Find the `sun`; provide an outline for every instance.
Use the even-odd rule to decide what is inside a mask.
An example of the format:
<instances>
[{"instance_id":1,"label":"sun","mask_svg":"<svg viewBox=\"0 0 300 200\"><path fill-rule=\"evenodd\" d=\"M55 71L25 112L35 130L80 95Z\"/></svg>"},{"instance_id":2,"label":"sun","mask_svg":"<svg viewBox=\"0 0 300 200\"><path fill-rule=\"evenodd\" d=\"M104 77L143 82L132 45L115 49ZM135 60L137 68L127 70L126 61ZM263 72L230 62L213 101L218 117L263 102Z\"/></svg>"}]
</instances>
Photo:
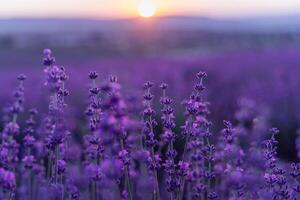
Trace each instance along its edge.
<instances>
[{"instance_id":1,"label":"sun","mask_svg":"<svg viewBox=\"0 0 300 200\"><path fill-rule=\"evenodd\" d=\"M154 16L156 11L156 8L154 4L151 0L144 0L139 4L137 10L138 8L139 15L146 18Z\"/></svg>"}]
</instances>

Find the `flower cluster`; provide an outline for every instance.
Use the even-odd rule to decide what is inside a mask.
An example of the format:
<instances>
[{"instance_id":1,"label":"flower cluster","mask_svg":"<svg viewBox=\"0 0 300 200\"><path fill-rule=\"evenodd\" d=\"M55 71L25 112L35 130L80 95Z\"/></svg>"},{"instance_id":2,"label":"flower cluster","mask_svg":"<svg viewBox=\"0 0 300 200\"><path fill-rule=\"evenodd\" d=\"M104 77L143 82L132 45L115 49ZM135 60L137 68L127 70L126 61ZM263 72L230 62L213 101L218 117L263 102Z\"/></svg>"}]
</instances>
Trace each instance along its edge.
<instances>
[{"instance_id":1,"label":"flower cluster","mask_svg":"<svg viewBox=\"0 0 300 200\"><path fill-rule=\"evenodd\" d=\"M296 161L291 164L278 158L280 132L275 127L266 132L267 124L253 102L247 99L239 100L238 107L231 121L223 121L223 130L217 131L218 127L210 121L210 103L206 101L207 91L204 83L208 76L204 71L196 74L196 81L191 94L183 103L185 113L181 115L183 109L171 96L169 85L163 82L159 87L149 81L144 84L142 99L128 96L116 76L110 76L108 80L101 81L97 72L93 71L88 74L89 86L85 112L77 108L78 125L69 126L70 112L67 102L71 100L66 85L69 78L65 67L57 65L51 50L45 49L43 63L46 80L45 85L49 102L43 109L28 109L25 100L25 85L26 76L20 74L17 78L18 85L14 91L12 103L4 112L2 129L0 135L0 199L7 200L77 200L81 199L98 200L131 200L140 199L165 200L250 200L254 199L265 200L293 200L300 199L300 164ZM298 135L295 145L299 155L300 144ZM156 95L162 96L156 99Z\"/></svg>"}]
</instances>

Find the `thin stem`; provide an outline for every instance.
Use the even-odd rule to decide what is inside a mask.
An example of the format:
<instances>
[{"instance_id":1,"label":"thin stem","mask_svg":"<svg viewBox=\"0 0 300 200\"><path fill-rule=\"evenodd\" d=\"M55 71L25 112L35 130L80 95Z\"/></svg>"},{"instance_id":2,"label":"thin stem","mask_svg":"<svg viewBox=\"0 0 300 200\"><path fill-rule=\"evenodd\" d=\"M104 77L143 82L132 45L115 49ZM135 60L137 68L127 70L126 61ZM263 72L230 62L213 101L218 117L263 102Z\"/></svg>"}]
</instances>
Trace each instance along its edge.
<instances>
[{"instance_id":1,"label":"thin stem","mask_svg":"<svg viewBox=\"0 0 300 200\"><path fill-rule=\"evenodd\" d=\"M29 199L32 200L32 173L30 169L29 171L29 178L28 176L29 185L28 183L29 189Z\"/></svg>"},{"instance_id":2,"label":"thin stem","mask_svg":"<svg viewBox=\"0 0 300 200\"><path fill-rule=\"evenodd\" d=\"M60 177L60 182L62 186L63 184L63 174L61 174ZM62 200L64 199L64 187L62 187L62 193L61 196L62 194L61 199Z\"/></svg>"},{"instance_id":3,"label":"thin stem","mask_svg":"<svg viewBox=\"0 0 300 200\"><path fill-rule=\"evenodd\" d=\"M180 189L178 197L178 200L182 200L183 199L183 195L185 186L185 179L183 176L180 180L181 184L180 185ZM185 144L184 143L184 148L182 157L182 161L185 161L187 152L187 146L189 142L189 138L187 138Z\"/></svg>"},{"instance_id":4,"label":"thin stem","mask_svg":"<svg viewBox=\"0 0 300 200\"><path fill-rule=\"evenodd\" d=\"M96 187L97 189L97 184L95 180L93 186L94 190L93 188L94 194L94 199L97 200L97 192Z\"/></svg>"},{"instance_id":5,"label":"thin stem","mask_svg":"<svg viewBox=\"0 0 300 200\"><path fill-rule=\"evenodd\" d=\"M51 156L52 152L53 151L50 151L48 157L48 161L47 165L48 163L47 168L47 177L50 178L51 177L52 161L51 163L52 157L51 159L52 155Z\"/></svg>"},{"instance_id":6,"label":"thin stem","mask_svg":"<svg viewBox=\"0 0 300 200\"><path fill-rule=\"evenodd\" d=\"M212 169L210 168L212 168L212 164L210 160L208 162L208 171L210 175ZM207 191L210 192L211 186L211 179L209 176L208 181L208 187ZM208 145L210 145L210 142L208 137L206 137L207 146Z\"/></svg>"},{"instance_id":7,"label":"thin stem","mask_svg":"<svg viewBox=\"0 0 300 200\"><path fill-rule=\"evenodd\" d=\"M154 169L154 175L156 182L155 186L156 186L154 193L155 199L159 200L160 198L159 185L157 171L158 170ZM152 157L154 157L154 150L152 146L151 151Z\"/></svg>"},{"instance_id":8,"label":"thin stem","mask_svg":"<svg viewBox=\"0 0 300 200\"><path fill-rule=\"evenodd\" d=\"M92 187L92 183L93 182L89 181L89 194L90 200L93 200Z\"/></svg>"},{"instance_id":9,"label":"thin stem","mask_svg":"<svg viewBox=\"0 0 300 200\"><path fill-rule=\"evenodd\" d=\"M125 186L127 186L127 192L128 190L130 200L133 200L133 197L131 187L130 179L129 175L128 166L125 166ZM121 147L122 151L124 148L124 143L123 139L120 140Z\"/></svg>"},{"instance_id":10,"label":"thin stem","mask_svg":"<svg viewBox=\"0 0 300 200\"><path fill-rule=\"evenodd\" d=\"M56 111L58 107L58 97L56 91L53 96L54 98L54 107Z\"/></svg>"},{"instance_id":11,"label":"thin stem","mask_svg":"<svg viewBox=\"0 0 300 200\"><path fill-rule=\"evenodd\" d=\"M18 116L19 115L15 114L13 116L13 122L16 123L17 121Z\"/></svg>"},{"instance_id":12,"label":"thin stem","mask_svg":"<svg viewBox=\"0 0 300 200\"><path fill-rule=\"evenodd\" d=\"M55 154L56 152L55 157L55 183L57 183L58 179L57 181L58 177L58 166L59 152L59 146L57 145L55 149Z\"/></svg>"}]
</instances>

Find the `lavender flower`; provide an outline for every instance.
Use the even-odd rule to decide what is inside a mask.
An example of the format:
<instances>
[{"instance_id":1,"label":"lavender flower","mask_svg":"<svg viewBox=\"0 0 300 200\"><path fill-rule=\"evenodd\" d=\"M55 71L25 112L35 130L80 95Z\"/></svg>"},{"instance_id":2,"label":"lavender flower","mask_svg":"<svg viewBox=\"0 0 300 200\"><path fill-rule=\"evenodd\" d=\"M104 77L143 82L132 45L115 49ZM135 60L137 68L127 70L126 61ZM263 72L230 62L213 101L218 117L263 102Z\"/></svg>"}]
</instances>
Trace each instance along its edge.
<instances>
[{"instance_id":1,"label":"lavender flower","mask_svg":"<svg viewBox=\"0 0 300 200\"><path fill-rule=\"evenodd\" d=\"M218 122L213 127L209 117L211 104L205 100L207 95L204 83L208 75L203 71L196 74L196 81L191 96L183 103L185 110L184 116L180 106L176 106L177 98L170 98L170 89L166 83L161 84L161 118L157 122L157 103L154 97L155 91L153 82L146 82L143 87L144 93L141 100L123 89L116 76L111 76L108 81L99 81L99 74L94 71L89 73L90 84L88 90L87 106L85 112L78 107L67 106L66 101L70 93L67 89L68 77L65 67L57 65L51 50L45 48L43 61L46 86L49 98L49 104L38 114L36 109L27 110L27 100L25 103L25 75L17 76L18 85L13 92L13 100L10 106L4 110L4 118L0 135L0 199L51 200L77 200L81 199L100 200L166 199L177 200L250 200L254 199L293 200L300 199L300 166L295 157L292 163L279 157L281 136L278 130L273 127L270 131L271 136L266 139L266 129L272 121L268 121L268 114L255 102L247 98L241 98L236 111L232 110L232 121L223 121L223 129L217 135ZM295 142L296 151L299 151L298 135ZM86 127L82 124L84 112L86 116ZM213 104L213 114L217 116L216 109ZM183 123L179 131L176 125ZM49 111L44 113L45 108Z\"/></svg>"},{"instance_id":2,"label":"lavender flower","mask_svg":"<svg viewBox=\"0 0 300 200\"><path fill-rule=\"evenodd\" d=\"M16 188L16 178L14 173L10 171L6 170L2 168L0 168L0 184L2 192L0 193L4 193L4 196L1 196L1 198L12 198L14 196L14 192Z\"/></svg>"},{"instance_id":3,"label":"lavender flower","mask_svg":"<svg viewBox=\"0 0 300 200\"><path fill-rule=\"evenodd\" d=\"M279 132L280 131L276 128L271 128L270 131L272 135L270 139L264 141L263 144L264 153L265 161L265 169L266 167L264 178L265 178L266 186L269 190L270 191L273 198L274 199L290 199L291 197L290 191L289 188L285 174L285 170L279 167L277 161L276 154L277 156L277 146L278 142L275 137Z\"/></svg>"},{"instance_id":4,"label":"lavender flower","mask_svg":"<svg viewBox=\"0 0 300 200\"><path fill-rule=\"evenodd\" d=\"M163 165L167 176L166 178L167 190L170 194L170 199L172 199L177 196L176 195L177 190L178 191L180 184L179 176L177 172L176 167L175 158L177 154L176 150L174 148L174 142L176 138L176 136L172 129L176 128L175 127L174 116L174 110L172 107L172 99L168 98L166 94L166 90L168 86L167 84L163 83L160 86L161 89L163 94L161 99L161 103L163 107L161 111L162 115L163 135L162 134L163 139L162 139L167 146L167 151L166 156L167 158Z\"/></svg>"},{"instance_id":5,"label":"lavender flower","mask_svg":"<svg viewBox=\"0 0 300 200\"><path fill-rule=\"evenodd\" d=\"M148 159L148 168L150 173L154 176L154 180L156 181L156 186L154 191L153 192L153 198L157 200L160 199L160 195L158 178L157 171L160 167L160 159L159 155L155 154L154 149L158 143L154 131L155 126L157 126L157 123L155 119L155 112L151 106L154 95L151 94L151 89L154 83L150 82L146 82L144 85L144 90L145 92L143 97L144 101L143 120L144 126L143 131L143 135L146 145L150 150L150 156Z\"/></svg>"}]
</instances>

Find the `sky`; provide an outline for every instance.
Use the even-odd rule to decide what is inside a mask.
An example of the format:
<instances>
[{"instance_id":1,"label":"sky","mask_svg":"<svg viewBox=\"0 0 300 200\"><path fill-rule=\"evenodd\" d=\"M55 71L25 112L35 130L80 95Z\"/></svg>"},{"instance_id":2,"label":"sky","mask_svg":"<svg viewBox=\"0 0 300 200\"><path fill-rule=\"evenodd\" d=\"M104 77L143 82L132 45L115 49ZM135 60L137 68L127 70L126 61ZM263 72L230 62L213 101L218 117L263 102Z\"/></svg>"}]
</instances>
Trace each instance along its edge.
<instances>
[{"instance_id":1,"label":"sky","mask_svg":"<svg viewBox=\"0 0 300 200\"><path fill-rule=\"evenodd\" d=\"M0 0L0 17L10 18L19 17L55 17L78 18L124 18L137 17L138 13L137 9L140 2L145 0ZM162 16L169 15L204 16L220 18L265 16L296 15L300 14L300 0L147 0L148 1L152 1L156 8L156 16Z\"/></svg>"}]
</instances>

